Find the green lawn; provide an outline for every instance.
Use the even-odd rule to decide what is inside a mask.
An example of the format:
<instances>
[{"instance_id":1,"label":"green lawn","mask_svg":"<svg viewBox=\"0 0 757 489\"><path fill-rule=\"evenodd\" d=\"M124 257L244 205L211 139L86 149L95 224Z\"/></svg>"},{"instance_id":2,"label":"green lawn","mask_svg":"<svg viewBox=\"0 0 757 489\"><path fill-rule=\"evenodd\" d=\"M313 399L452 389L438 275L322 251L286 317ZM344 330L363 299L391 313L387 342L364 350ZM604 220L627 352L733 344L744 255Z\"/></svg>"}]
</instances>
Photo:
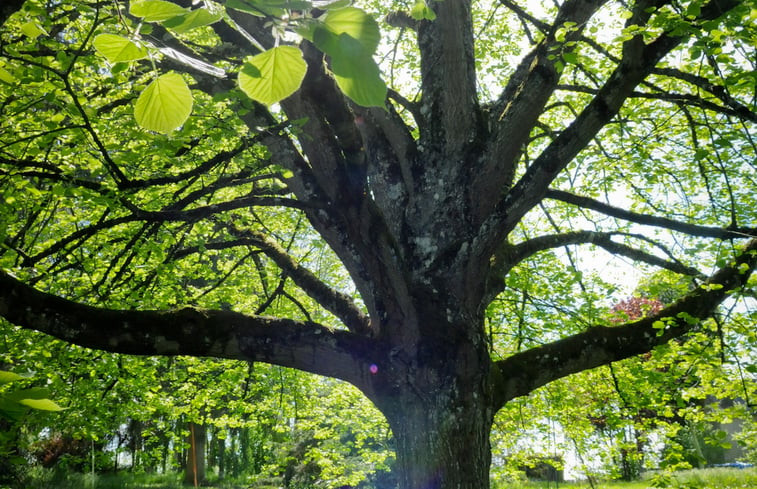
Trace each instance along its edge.
<instances>
[{"instance_id":1,"label":"green lawn","mask_svg":"<svg viewBox=\"0 0 757 489\"><path fill-rule=\"evenodd\" d=\"M664 481L659 476L649 475L644 480L632 482L600 481L594 483L594 489L653 489L657 488L686 489L757 489L757 468L741 469L717 468L715 469L700 469L677 472ZM29 484L35 489L185 489L189 487L182 484L180 476L176 474L159 475L151 474L133 474L126 472L113 475L98 475L93 478L89 475L73 473L60 477L52 477L52 472L44 471ZM593 489L589 482L566 482L557 484L544 482L513 482L493 484L492 489ZM241 483L237 482L203 486L207 489L277 489L276 486L262 485L258 483Z\"/></svg>"},{"instance_id":2,"label":"green lawn","mask_svg":"<svg viewBox=\"0 0 757 489\"><path fill-rule=\"evenodd\" d=\"M653 489L657 488L690 489L757 489L757 468L742 469L728 468L713 468L711 469L697 469L677 472L667 477L662 474L649 474L643 480L631 482L607 481L598 481L594 483L594 489ZM493 489L593 489L589 482L568 483L527 482L511 484L493 485Z\"/></svg>"}]
</instances>

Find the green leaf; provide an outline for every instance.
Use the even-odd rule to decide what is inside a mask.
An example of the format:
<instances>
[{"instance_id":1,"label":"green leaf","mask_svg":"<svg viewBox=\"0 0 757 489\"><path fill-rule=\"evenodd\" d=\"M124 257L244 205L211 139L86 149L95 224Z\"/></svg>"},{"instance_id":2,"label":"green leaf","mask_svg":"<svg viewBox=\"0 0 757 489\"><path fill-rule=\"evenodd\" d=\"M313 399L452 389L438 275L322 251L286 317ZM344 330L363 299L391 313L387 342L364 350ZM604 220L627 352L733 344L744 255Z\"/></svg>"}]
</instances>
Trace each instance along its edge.
<instances>
[{"instance_id":1,"label":"green leaf","mask_svg":"<svg viewBox=\"0 0 757 489\"><path fill-rule=\"evenodd\" d=\"M1 81L8 84L14 84L18 81L17 80L13 75L2 67L0 67L0 81Z\"/></svg>"},{"instance_id":2,"label":"green leaf","mask_svg":"<svg viewBox=\"0 0 757 489\"><path fill-rule=\"evenodd\" d=\"M250 1L240 0L227 0L226 4L226 8L230 8L236 10L249 13L253 15L264 16L265 12L258 6L254 2Z\"/></svg>"},{"instance_id":3,"label":"green leaf","mask_svg":"<svg viewBox=\"0 0 757 489\"><path fill-rule=\"evenodd\" d=\"M379 27L374 18L362 10L354 7L349 7L328 12L324 21L324 25L328 30L337 35L346 34L358 41L369 54L375 53L380 41L380 32Z\"/></svg>"},{"instance_id":4,"label":"green leaf","mask_svg":"<svg viewBox=\"0 0 757 489\"><path fill-rule=\"evenodd\" d=\"M372 106L384 107L387 94L387 87L381 76L379 68L372 58L361 46L356 40L345 34L338 36L337 48L330 53L331 59L330 67L337 83L343 93L359 105L367 107Z\"/></svg>"},{"instance_id":5,"label":"green leaf","mask_svg":"<svg viewBox=\"0 0 757 489\"><path fill-rule=\"evenodd\" d=\"M695 18L701 15L701 4L697 1L695 1L690 4L686 10L685 15L688 18Z\"/></svg>"},{"instance_id":6,"label":"green leaf","mask_svg":"<svg viewBox=\"0 0 757 489\"><path fill-rule=\"evenodd\" d=\"M131 4L129 11L134 16L143 18L145 22L160 22L188 13L187 9L168 1L162 0L145 0Z\"/></svg>"},{"instance_id":7,"label":"green leaf","mask_svg":"<svg viewBox=\"0 0 757 489\"><path fill-rule=\"evenodd\" d=\"M307 67L299 49L292 46L278 46L255 56L245 63L239 74L239 86L249 97L266 105L270 105L284 99L296 91L300 86L304 78Z\"/></svg>"},{"instance_id":8,"label":"green leaf","mask_svg":"<svg viewBox=\"0 0 757 489\"><path fill-rule=\"evenodd\" d=\"M713 283L711 284L702 284L701 283L700 288L706 291L711 291L723 289L723 285L718 283Z\"/></svg>"},{"instance_id":9,"label":"green leaf","mask_svg":"<svg viewBox=\"0 0 757 489\"><path fill-rule=\"evenodd\" d=\"M302 0L257 0L261 3L267 6L274 7L282 8L286 10L303 10L307 9L312 8L312 4L310 1Z\"/></svg>"},{"instance_id":10,"label":"green leaf","mask_svg":"<svg viewBox=\"0 0 757 489\"><path fill-rule=\"evenodd\" d=\"M173 72L169 72L154 80L142 93L137 100L134 111L136 121L142 128L156 132L167 133L181 126L187 119L191 113L193 104L192 94L186 83L180 75Z\"/></svg>"},{"instance_id":11,"label":"green leaf","mask_svg":"<svg viewBox=\"0 0 757 489\"><path fill-rule=\"evenodd\" d=\"M332 2L325 5L319 5L319 8L323 10L334 10L343 8L348 7L352 4L352 0L337 0Z\"/></svg>"},{"instance_id":12,"label":"green leaf","mask_svg":"<svg viewBox=\"0 0 757 489\"><path fill-rule=\"evenodd\" d=\"M218 21L223 17L223 13L212 13L208 10L204 8L197 9L185 15L172 18L163 23L164 27L171 29L174 33L181 34L196 28L212 24Z\"/></svg>"},{"instance_id":13,"label":"green leaf","mask_svg":"<svg viewBox=\"0 0 757 489\"><path fill-rule=\"evenodd\" d=\"M416 0L416 1L410 13L411 17L416 20L428 20L432 21L436 19L436 15L434 11L429 7L425 0Z\"/></svg>"},{"instance_id":14,"label":"green leaf","mask_svg":"<svg viewBox=\"0 0 757 489\"><path fill-rule=\"evenodd\" d=\"M312 8L311 2L302 0L227 0L225 7L246 12L254 15L263 17L265 16L280 17L284 15L287 10L303 10Z\"/></svg>"},{"instance_id":15,"label":"green leaf","mask_svg":"<svg viewBox=\"0 0 757 489\"><path fill-rule=\"evenodd\" d=\"M564 52L562 56L565 63L570 64L578 64L578 57L576 53L574 52Z\"/></svg>"},{"instance_id":16,"label":"green leaf","mask_svg":"<svg viewBox=\"0 0 757 489\"><path fill-rule=\"evenodd\" d=\"M43 34L47 35L47 33L40 25L35 22L30 21L23 24L20 28L23 33L27 36L32 39L36 39L38 37Z\"/></svg>"},{"instance_id":17,"label":"green leaf","mask_svg":"<svg viewBox=\"0 0 757 489\"><path fill-rule=\"evenodd\" d=\"M1 397L0 398L0 418L4 418L10 420L17 420L21 418L23 414L27 411L27 408L14 401L10 401Z\"/></svg>"},{"instance_id":18,"label":"green leaf","mask_svg":"<svg viewBox=\"0 0 757 489\"><path fill-rule=\"evenodd\" d=\"M61 411L65 409L49 399L23 399L18 401L20 405L21 404L38 410L53 411Z\"/></svg>"},{"instance_id":19,"label":"green leaf","mask_svg":"<svg viewBox=\"0 0 757 489\"><path fill-rule=\"evenodd\" d=\"M104 57L112 64L120 62L132 61L144 58L147 54L147 50L139 46L127 38L118 35L108 34L100 34L93 40L93 45L97 52Z\"/></svg>"},{"instance_id":20,"label":"green leaf","mask_svg":"<svg viewBox=\"0 0 757 489\"><path fill-rule=\"evenodd\" d=\"M5 371L0 371L0 384L8 383L13 381L22 379L23 377L20 375L13 372Z\"/></svg>"},{"instance_id":21,"label":"green leaf","mask_svg":"<svg viewBox=\"0 0 757 489\"><path fill-rule=\"evenodd\" d=\"M50 393L48 389L39 387L34 387L36 388L23 389L4 394L6 399L11 401L18 402L25 399L44 399L49 397Z\"/></svg>"}]
</instances>

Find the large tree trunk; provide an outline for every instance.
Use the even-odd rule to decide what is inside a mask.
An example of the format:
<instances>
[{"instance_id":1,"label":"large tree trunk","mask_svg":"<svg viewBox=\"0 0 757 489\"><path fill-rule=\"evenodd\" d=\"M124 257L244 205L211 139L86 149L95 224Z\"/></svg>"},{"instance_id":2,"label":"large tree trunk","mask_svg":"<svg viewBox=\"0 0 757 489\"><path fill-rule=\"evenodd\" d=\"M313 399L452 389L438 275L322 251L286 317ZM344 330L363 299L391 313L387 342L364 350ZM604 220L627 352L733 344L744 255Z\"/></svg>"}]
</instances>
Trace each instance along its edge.
<instances>
[{"instance_id":1,"label":"large tree trunk","mask_svg":"<svg viewBox=\"0 0 757 489\"><path fill-rule=\"evenodd\" d=\"M419 330L424 331L423 339L417 343L396 348L389 367L392 371L390 384L379 387L379 397L374 400L386 417L394 434L396 445L396 472L400 489L480 489L489 487L489 473L491 458L489 437L494 415L490 357L484 335L483 323L475 313L465 314L460 307L453 311L455 299L448 297L444 300L435 300L428 295L414 297ZM410 362L403 354L409 350L413 352ZM382 372L380 366L375 375L380 378Z\"/></svg>"},{"instance_id":2,"label":"large tree trunk","mask_svg":"<svg viewBox=\"0 0 757 489\"><path fill-rule=\"evenodd\" d=\"M492 422L490 414L482 412L481 406L474 403L450 404L436 399L426 403L405 404L404 412L390 420L396 440L397 473L400 489L480 489L489 487L489 472L491 456L489 440L489 434Z\"/></svg>"}]
</instances>

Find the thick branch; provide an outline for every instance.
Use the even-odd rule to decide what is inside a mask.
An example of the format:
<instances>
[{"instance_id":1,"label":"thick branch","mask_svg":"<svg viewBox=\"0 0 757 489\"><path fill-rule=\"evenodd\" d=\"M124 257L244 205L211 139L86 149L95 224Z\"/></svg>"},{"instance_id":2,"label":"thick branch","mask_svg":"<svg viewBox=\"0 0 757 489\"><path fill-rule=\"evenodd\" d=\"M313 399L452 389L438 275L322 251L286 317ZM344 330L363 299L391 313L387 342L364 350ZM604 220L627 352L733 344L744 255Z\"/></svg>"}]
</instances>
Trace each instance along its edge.
<instances>
[{"instance_id":1,"label":"thick branch","mask_svg":"<svg viewBox=\"0 0 757 489\"><path fill-rule=\"evenodd\" d=\"M752 239L732 264L719 270L701 286L680 300L656 314L637 321L614 327L598 326L576 335L516 354L495 364L501 377L502 384L498 394L497 408L512 398L525 395L541 386L565 376L644 353L675 338L680 337L697 327L699 322L711 316L722 302L734 291L744 286L757 264L757 239Z\"/></svg>"},{"instance_id":2,"label":"thick branch","mask_svg":"<svg viewBox=\"0 0 757 489\"><path fill-rule=\"evenodd\" d=\"M282 102L282 107L291 119L307 119L302 128L302 134L299 141L309 161L312 173L329 200L339 207L354 205L355 200L360 200L366 184L365 154L362 150L363 143L355 122L355 117L333 78L326 73L324 65L324 55L311 44L306 42L301 45L308 64L306 77L300 90Z\"/></svg>"},{"instance_id":3,"label":"thick branch","mask_svg":"<svg viewBox=\"0 0 757 489\"><path fill-rule=\"evenodd\" d=\"M511 185L515 170L515 166L526 142L544 107L556 88L559 80L559 74L553 58L564 46L566 42L576 41L584 25L606 0L570 0L563 3L549 33L521 62L493 107L491 113L493 129L482 168L478 171L472 189L471 200L480 208L475 211L477 222L490 212L495 202L487 202L479 195L497 195L501 190ZM569 33L563 39L557 40L555 36L557 29L567 22L579 27Z\"/></svg>"},{"instance_id":4,"label":"thick branch","mask_svg":"<svg viewBox=\"0 0 757 489\"><path fill-rule=\"evenodd\" d=\"M418 28L418 44L421 55L421 85L422 91L421 112L425 118L421 133L421 143L427 150L439 156L444 155L453 159L460 158L463 150L475 137L478 110L472 20L469 0L456 0L447 2L430 2L438 17L433 21L421 21Z\"/></svg>"},{"instance_id":5,"label":"thick branch","mask_svg":"<svg viewBox=\"0 0 757 489\"><path fill-rule=\"evenodd\" d=\"M166 311L137 311L108 309L80 304L36 290L4 272L0 272L0 316L23 328L34 329L81 346L115 352L140 355L184 355L207 356L265 362L341 379L362 387L370 374L368 368L375 357L372 353L373 347L366 340L346 331L329 329L319 324L288 319L246 315L230 311L213 311L190 308Z\"/></svg>"}]
</instances>

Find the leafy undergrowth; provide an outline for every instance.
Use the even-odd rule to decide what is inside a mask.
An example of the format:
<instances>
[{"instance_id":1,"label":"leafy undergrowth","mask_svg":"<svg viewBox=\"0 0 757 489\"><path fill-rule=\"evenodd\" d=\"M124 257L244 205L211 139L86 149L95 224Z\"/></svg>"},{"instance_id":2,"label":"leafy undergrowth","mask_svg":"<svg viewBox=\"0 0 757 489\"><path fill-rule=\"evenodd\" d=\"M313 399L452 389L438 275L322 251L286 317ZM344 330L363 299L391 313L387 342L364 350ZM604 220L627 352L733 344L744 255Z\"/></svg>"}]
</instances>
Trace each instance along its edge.
<instances>
[{"instance_id":1,"label":"leafy undergrowth","mask_svg":"<svg viewBox=\"0 0 757 489\"><path fill-rule=\"evenodd\" d=\"M757 489L757 468L742 469L726 468L713 468L711 469L698 469L676 472L671 474L657 473L659 474L649 473L643 480L630 482L610 481L599 481L594 483L594 489ZM587 481L582 482L565 482L557 484L553 482L531 482L492 484L492 489L593 489Z\"/></svg>"}]
</instances>

